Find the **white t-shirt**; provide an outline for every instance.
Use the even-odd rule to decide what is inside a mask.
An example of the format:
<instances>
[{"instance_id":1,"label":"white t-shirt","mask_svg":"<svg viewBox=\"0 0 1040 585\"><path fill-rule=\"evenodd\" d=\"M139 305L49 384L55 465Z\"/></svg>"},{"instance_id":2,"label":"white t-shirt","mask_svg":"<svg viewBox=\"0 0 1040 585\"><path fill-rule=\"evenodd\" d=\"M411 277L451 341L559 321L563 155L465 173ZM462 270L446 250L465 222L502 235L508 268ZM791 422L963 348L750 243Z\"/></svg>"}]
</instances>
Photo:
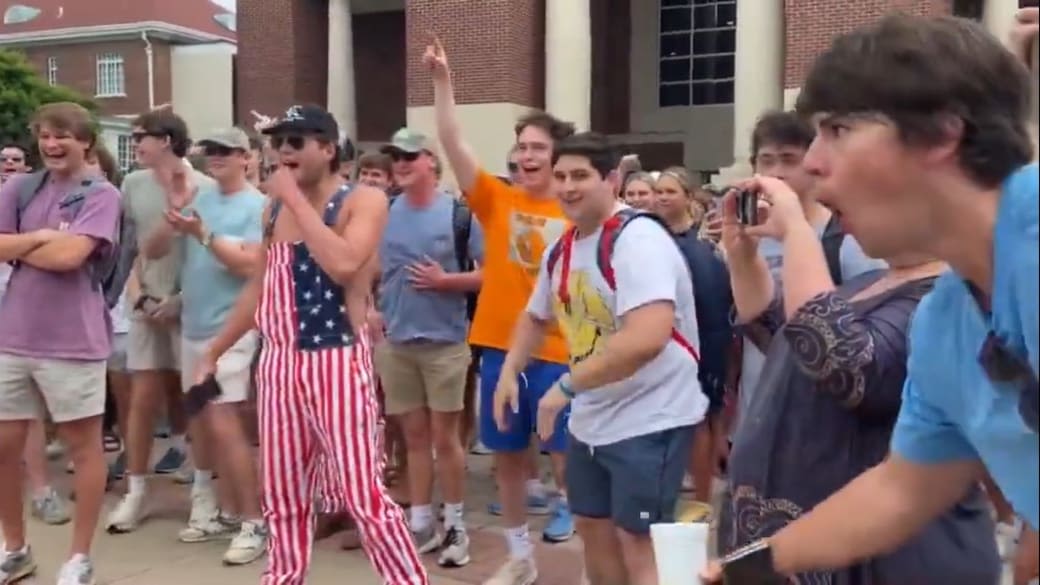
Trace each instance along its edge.
<instances>
[{"instance_id":1,"label":"white t-shirt","mask_svg":"<svg viewBox=\"0 0 1040 585\"><path fill-rule=\"evenodd\" d=\"M564 307L557 295L563 261L556 261L551 279L547 274L548 254L544 254L538 280L526 311L541 321L556 318L568 344L572 365L603 349L606 338L620 328L621 318L627 312L653 302L666 301L675 304L675 327L690 344L700 351L692 283L687 266L671 235L653 220L638 218L628 224L617 239L612 259L617 291L611 291L597 265L597 247L601 230L574 242L567 286L571 299L568 307ZM677 427L697 424L703 419L708 403L698 380L698 365L693 356L675 340L671 340L660 354L627 379L576 395L571 408L569 430L579 440L589 445L598 446Z\"/></svg>"},{"instance_id":2,"label":"white t-shirt","mask_svg":"<svg viewBox=\"0 0 1040 585\"><path fill-rule=\"evenodd\" d=\"M2 299L7 287L11 275L12 269L11 265L6 262L0 262L0 299Z\"/></svg>"},{"instance_id":3,"label":"white t-shirt","mask_svg":"<svg viewBox=\"0 0 1040 585\"><path fill-rule=\"evenodd\" d=\"M111 309L110 314L112 323L113 331L115 335L125 334L129 332L130 326L130 313L127 306L127 296L125 291L120 297L116 306Z\"/></svg>"}]
</instances>

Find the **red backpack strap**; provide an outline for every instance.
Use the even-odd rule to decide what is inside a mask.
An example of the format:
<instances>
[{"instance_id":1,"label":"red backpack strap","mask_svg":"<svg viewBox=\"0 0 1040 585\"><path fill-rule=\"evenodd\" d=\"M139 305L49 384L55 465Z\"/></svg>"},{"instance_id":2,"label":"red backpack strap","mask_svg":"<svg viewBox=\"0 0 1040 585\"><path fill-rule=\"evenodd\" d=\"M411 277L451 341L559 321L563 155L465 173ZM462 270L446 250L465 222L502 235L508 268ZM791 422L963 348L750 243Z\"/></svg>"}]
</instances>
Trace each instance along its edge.
<instances>
[{"instance_id":1,"label":"red backpack strap","mask_svg":"<svg viewBox=\"0 0 1040 585\"><path fill-rule=\"evenodd\" d=\"M569 305L570 297L568 284L571 260L571 253L576 235L576 228L571 225L563 234L550 250L547 262L547 273L551 280L551 277L557 261L562 261L561 272L557 292L560 302L565 305Z\"/></svg>"},{"instance_id":2,"label":"red backpack strap","mask_svg":"<svg viewBox=\"0 0 1040 585\"><path fill-rule=\"evenodd\" d=\"M614 271L611 261L614 248L622 231L632 220L642 217L655 221L668 233L670 232L667 226L658 216L632 208L624 208L616 213L610 218L604 224L598 244L598 253L597 262L602 276L612 291L616 291L616 280ZM692 356L696 362L700 363L700 355L693 345L677 330L673 327L671 335L672 339Z\"/></svg>"}]
</instances>

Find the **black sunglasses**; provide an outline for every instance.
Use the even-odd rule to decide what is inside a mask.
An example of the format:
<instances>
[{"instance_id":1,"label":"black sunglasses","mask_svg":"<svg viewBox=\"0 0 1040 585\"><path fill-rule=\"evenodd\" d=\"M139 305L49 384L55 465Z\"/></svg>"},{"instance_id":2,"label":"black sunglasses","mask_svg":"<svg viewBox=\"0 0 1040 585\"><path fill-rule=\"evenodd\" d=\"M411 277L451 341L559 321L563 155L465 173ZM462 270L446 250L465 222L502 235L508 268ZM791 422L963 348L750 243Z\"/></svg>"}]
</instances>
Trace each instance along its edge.
<instances>
[{"instance_id":1,"label":"black sunglasses","mask_svg":"<svg viewBox=\"0 0 1040 585\"><path fill-rule=\"evenodd\" d=\"M204 155L210 157L216 156L217 157L226 157L231 155L239 149L236 149L222 145L212 144L206 144L203 148Z\"/></svg>"},{"instance_id":2,"label":"black sunglasses","mask_svg":"<svg viewBox=\"0 0 1040 585\"><path fill-rule=\"evenodd\" d=\"M409 162L413 162L419 158L422 153L420 152L408 152L397 150L393 150L389 153L391 158L395 162L402 161Z\"/></svg>"},{"instance_id":3,"label":"black sunglasses","mask_svg":"<svg viewBox=\"0 0 1040 585\"><path fill-rule=\"evenodd\" d=\"M1026 359L1007 346L1006 342L993 331L989 331L978 355L978 361L989 380L996 385L1009 386L1018 392L1018 411L1024 422L1034 433L1038 432L1038 411L1040 411L1040 382Z\"/></svg>"},{"instance_id":4,"label":"black sunglasses","mask_svg":"<svg viewBox=\"0 0 1040 585\"><path fill-rule=\"evenodd\" d=\"M166 134L159 132L151 132L143 131L141 132L134 132L131 134L131 138L134 143L140 143L144 138L149 137L162 138L166 136Z\"/></svg>"},{"instance_id":5,"label":"black sunglasses","mask_svg":"<svg viewBox=\"0 0 1040 585\"><path fill-rule=\"evenodd\" d=\"M286 144L291 148L295 150L301 150L305 145L307 136L300 134L278 134L271 136L271 144L274 149L279 149Z\"/></svg>"}]
</instances>

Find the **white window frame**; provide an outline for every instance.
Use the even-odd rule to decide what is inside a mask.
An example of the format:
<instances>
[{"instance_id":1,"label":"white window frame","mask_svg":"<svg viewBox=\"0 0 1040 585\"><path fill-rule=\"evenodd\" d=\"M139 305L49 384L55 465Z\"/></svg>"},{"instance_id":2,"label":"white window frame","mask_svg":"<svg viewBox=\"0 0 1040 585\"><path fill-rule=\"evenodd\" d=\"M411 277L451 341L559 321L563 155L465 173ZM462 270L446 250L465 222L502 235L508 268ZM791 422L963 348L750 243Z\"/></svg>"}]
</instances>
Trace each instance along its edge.
<instances>
[{"instance_id":1,"label":"white window frame","mask_svg":"<svg viewBox=\"0 0 1040 585\"><path fill-rule=\"evenodd\" d=\"M51 56L47 58L47 81L50 86L54 86L58 84L58 62L57 57Z\"/></svg>"},{"instance_id":2,"label":"white window frame","mask_svg":"<svg viewBox=\"0 0 1040 585\"><path fill-rule=\"evenodd\" d=\"M103 53L96 56L96 97L102 98L109 97L125 97L125 73L123 56L116 53Z\"/></svg>"},{"instance_id":3,"label":"white window frame","mask_svg":"<svg viewBox=\"0 0 1040 585\"><path fill-rule=\"evenodd\" d=\"M116 138L116 159L121 171L125 173L131 168L135 161L135 152L132 135L128 134L119 134Z\"/></svg>"},{"instance_id":4,"label":"white window frame","mask_svg":"<svg viewBox=\"0 0 1040 585\"><path fill-rule=\"evenodd\" d=\"M657 55L658 75L658 107L685 107L680 105L670 105L666 106L661 103L661 89L668 87L688 87L689 99L686 107L697 107L715 105L732 105L733 101L723 102L696 103L693 99L694 85L714 85L720 83L735 84L735 70L732 75L725 77L714 75L704 78L694 78L693 67L697 59L710 58L729 58L733 60L735 69L735 48L731 51L704 53L695 53L693 47L694 37L697 33L712 32L732 32L735 46L736 23L735 17L737 1L758 1L756 0L690 0L669 2L659 1L658 51ZM730 5L734 14L732 22L723 23L717 22L712 26L699 26L696 20L696 11L715 8L715 19L719 18L719 5ZM685 81L661 81L661 72L665 63L686 60L690 62L690 73ZM669 12L690 10L690 29L663 31L660 20ZM673 36L679 37L688 36L690 44L688 55L662 56L660 48L665 39Z\"/></svg>"}]
</instances>

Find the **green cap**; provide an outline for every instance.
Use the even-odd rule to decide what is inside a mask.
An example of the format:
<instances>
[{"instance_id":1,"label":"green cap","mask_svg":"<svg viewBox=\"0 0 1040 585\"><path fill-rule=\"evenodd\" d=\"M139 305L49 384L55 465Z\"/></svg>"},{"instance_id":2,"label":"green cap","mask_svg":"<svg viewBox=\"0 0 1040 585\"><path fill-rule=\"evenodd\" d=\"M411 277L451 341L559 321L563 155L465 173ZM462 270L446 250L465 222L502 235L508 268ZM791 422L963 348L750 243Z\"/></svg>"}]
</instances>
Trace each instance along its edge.
<instances>
[{"instance_id":1,"label":"green cap","mask_svg":"<svg viewBox=\"0 0 1040 585\"><path fill-rule=\"evenodd\" d=\"M424 151L433 153L434 149L432 143L424 134L417 132L406 127L398 130L392 137L390 143L382 147L379 151L386 153L393 151L400 151L410 153L418 153Z\"/></svg>"}]
</instances>

